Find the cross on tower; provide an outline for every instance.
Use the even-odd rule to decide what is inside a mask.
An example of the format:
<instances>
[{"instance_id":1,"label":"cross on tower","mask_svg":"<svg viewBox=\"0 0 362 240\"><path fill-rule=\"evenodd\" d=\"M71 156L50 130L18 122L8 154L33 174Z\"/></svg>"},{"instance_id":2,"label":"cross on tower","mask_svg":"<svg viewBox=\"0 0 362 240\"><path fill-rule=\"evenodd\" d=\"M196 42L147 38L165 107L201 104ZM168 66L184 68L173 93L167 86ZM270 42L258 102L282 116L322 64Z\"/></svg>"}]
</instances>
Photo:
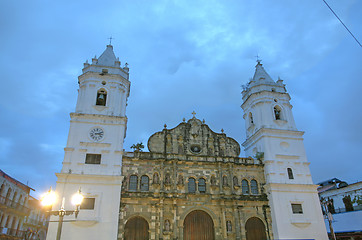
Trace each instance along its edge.
<instances>
[{"instance_id":1,"label":"cross on tower","mask_svg":"<svg viewBox=\"0 0 362 240\"><path fill-rule=\"evenodd\" d=\"M108 38L110 41L109 45L111 45L112 38L113 39L115 39L111 37L113 36L110 37Z\"/></svg>"},{"instance_id":2,"label":"cross on tower","mask_svg":"<svg viewBox=\"0 0 362 240\"><path fill-rule=\"evenodd\" d=\"M260 59L258 54L254 57L256 57L256 60L258 64L260 64L262 60Z\"/></svg>"},{"instance_id":3,"label":"cross on tower","mask_svg":"<svg viewBox=\"0 0 362 240\"><path fill-rule=\"evenodd\" d=\"M194 119L196 114L195 111L192 112L193 117Z\"/></svg>"}]
</instances>

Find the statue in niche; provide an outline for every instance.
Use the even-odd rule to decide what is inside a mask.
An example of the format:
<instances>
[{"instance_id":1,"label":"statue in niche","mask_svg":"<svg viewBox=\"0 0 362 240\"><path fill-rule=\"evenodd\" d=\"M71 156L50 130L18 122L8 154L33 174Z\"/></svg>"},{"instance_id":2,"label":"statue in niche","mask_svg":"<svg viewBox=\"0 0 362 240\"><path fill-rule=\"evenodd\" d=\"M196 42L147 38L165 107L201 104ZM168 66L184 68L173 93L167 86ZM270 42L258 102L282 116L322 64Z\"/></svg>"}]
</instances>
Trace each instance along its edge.
<instances>
[{"instance_id":1,"label":"statue in niche","mask_svg":"<svg viewBox=\"0 0 362 240\"><path fill-rule=\"evenodd\" d=\"M233 185L235 186L239 186L238 183L238 179L235 175L233 178Z\"/></svg>"},{"instance_id":2,"label":"statue in niche","mask_svg":"<svg viewBox=\"0 0 362 240\"><path fill-rule=\"evenodd\" d=\"M165 184L167 185L171 184L170 175L169 173L166 173L165 178Z\"/></svg>"},{"instance_id":3,"label":"statue in niche","mask_svg":"<svg viewBox=\"0 0 362 240\"><path fill-rule=\"evenodd\" d=\"M155 172L153 176L153 184L159 184L159 176L157 172Z\"/></svg>"},{"instance_id":4,"label":"statue in niche","mask_svg":"<svg viewBox=\"0 0 362 240\"><path fill-rule=\"evenodd\" d=\"M231 221L228 221L226 222L227 232L232 232L232 226Z\"/></svg>"},{"instance_id":5,"label":"statue in niche","mask_svg":"<svg viewBox=\"0 0 362 240\"><path fill-rule=\"evenodd\" d=\"M228 186L228 181L227 176L223 176L223 186Z\"/></svg>"},{"instance_id":6,"label":"statue in niche","mask_svg":"<svg viewBox=\"0 0 362 240\"><path fill-rule=\"evenodd\" d=\"M127 188L127 178L125 177L122 182L122 190L126 190Z\"/></svg>"},{"instance_id":7,"label":"statue in niche","mask_svg":"<svg viewBox=\"0 0 362 240\"><path fill-rule=\"evenodd\" d=\"M211 180L209 181L211 181L211 185L216 185L216 180L215 176L211 176Z\"/></svg>"},{"instance_id":8,"label":"statue in niche","mask_svg":"<svg viewBox=\"0 0 362 240\"><path fill-rule=\"evenodd\" d=\"M167 233L168 232L171 230L170 227L170 222L167 218L167 220L165 220L164 225L164 229Z\"/></svg>"},{"instance_id":9,"label":"statue in niche","mask_svg":"<svg viewBox=\"0 0 362 240\"><path fill-rule=\"evenodd\" d=\"M178 183L179 185L183 185L184 184L183 177L181 174L178 176Z\"/></svg>"}]
</instances>

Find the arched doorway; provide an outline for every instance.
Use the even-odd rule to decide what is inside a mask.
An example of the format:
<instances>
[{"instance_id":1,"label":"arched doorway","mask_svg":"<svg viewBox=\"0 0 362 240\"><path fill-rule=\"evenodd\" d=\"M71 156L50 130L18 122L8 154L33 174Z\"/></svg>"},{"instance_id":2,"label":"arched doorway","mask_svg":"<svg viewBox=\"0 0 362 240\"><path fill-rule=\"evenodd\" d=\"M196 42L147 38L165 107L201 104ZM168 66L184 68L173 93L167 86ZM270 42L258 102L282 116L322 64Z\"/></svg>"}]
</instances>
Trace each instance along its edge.
<instances>
[{"instance_id":1,"label":"arched doorway","mask_svg":"<svg viewBox=\"0 0 362 240\"><path fill-rule=\"evenodd\" d=\"M125 227L125 235L124 239L127 240L148 240L149 238L149 228L148 223L144 218L140 217L134 217L130 219L129 219L126 224Z\"/></svg>"},{"instance_id":2,"label":"arched doorway","mask_svg":"<svg viewBox=\"0 0 362 240\"><path fill-rule=\"evenodd\" d=\"M253 217L249 219L248 219L245 226L246 234L246 239L249 240L263 240L267 239L266 235L265 226L263 222L258 218L257 217Z\"/></svg>"},{"instance_id":3,"label":"arched doorway","mask_svg":"<svg viewBox=\"0 0 362 240\"><path fill-rule=\"evenodd\" d=\"M184 222L183 232L184 240L214 240L214 224L212 219L206 212L199 210L195 210L188 214L185 219Z\"/></svg>"}]
</instances>

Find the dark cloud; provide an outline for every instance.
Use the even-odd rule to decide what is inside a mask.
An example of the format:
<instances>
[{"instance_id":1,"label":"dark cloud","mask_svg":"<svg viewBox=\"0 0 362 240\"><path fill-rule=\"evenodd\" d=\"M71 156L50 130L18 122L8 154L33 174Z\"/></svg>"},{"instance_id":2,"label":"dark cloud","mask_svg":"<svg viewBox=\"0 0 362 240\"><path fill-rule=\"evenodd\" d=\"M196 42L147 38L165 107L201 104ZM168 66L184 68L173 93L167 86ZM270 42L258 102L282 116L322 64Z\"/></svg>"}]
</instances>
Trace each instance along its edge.
<instances>
[{"instance_id":1,"label":"dark cloud","mask_svg":"<svg viewBox=\"0 0 362 240\"><path fill-rule=\"evenodd\" d=\"M275 81L279 76L284 80L291 95L295 120L298 128L306 132L305 143L314 181L336 177L352 182L360 179L358 157L361 153L361 93L361 50L323 3L310 0L301 2L284 0L270 1L194 1L190 2L170 1L72 1L52 2L39 0L20 4L6 0L0 3L0 29L4 37L0 38L1 53L0 58L1 70L0 77L2 85L0 149L2 153L0 159L1 168L16 178L40 190L55 184L54 172L60 172L69 125L69 112L74 111L77 94L77 78L85 61L103 52L109 36L114 36L113 44L115 52L123 63L130 63L131 91L127 111L129 121L125 146L126 151L134 143L141 140L146 143L150 135L162 129L166 122L169 128L174 127L195 110L199 118L204 119L215 132L224 129L226 133L241 143L246 139L241 101L241 85L254 75L255 55L260 54L266 69ZM360 40L362 35L359 25L361 21L360 11L362 4L357 0L338 1L330 0L330 4Z\"/></svg>"}]
</instances>

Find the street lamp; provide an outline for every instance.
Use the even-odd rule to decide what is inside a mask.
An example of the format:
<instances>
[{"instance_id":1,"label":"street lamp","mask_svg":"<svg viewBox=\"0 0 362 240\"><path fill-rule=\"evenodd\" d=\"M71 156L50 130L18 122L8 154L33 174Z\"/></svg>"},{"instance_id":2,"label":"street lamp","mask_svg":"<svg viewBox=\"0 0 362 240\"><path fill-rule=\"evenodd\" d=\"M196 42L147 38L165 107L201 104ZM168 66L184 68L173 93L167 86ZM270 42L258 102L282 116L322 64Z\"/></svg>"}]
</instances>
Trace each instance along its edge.
<instances>
[{"instance_id":1,"label":"street lamp","mask_svg":"<svg viewBox=\"0 0 362 240\"><path fill-rule=\"evenodd\" d=\"M64 208L64 204L65 198L63 197L61 206L60 210L55 210L47 211L48 213L52 215L59 216L57 235L56 240L60 240L64 216L69 215L75 214L76 219L79 213L79 208L82 202L84 197L81 193L80 187L79 190L72 196L72 200L71 201L74 206L75 204L75 210L65 210ZM54 191L51 190L51 187L50 190L42 196L41 201L42 205L50 207L57 201L57 197Z\"/></svg>"}]
</instances>

